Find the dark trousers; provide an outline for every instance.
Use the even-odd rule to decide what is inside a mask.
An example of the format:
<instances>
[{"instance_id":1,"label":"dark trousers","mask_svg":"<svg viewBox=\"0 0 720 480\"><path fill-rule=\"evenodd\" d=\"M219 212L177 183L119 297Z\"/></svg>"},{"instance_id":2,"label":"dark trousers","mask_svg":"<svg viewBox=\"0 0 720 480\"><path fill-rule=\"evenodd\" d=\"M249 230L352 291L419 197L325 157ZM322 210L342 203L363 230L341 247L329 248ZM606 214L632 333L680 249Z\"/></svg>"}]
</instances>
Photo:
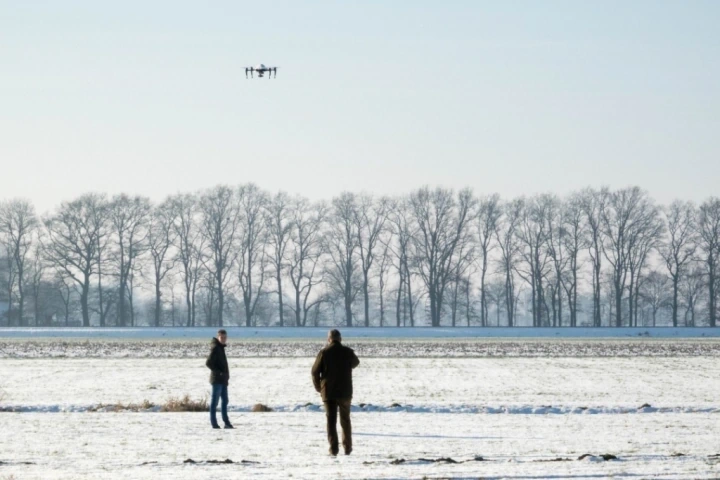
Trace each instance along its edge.
<instances>
[{"instance_id":1,"label":"dark trousers","mask_svg":"<svg viewBox=\"0 0 720 480\"><path fill-rule=\"evenodd\" d=\"M214 426L218 425L217 421L216 412L219 400L221 400L221 409L222 419L226 426L230 423L227 412L228 400L228 386L221 384L212 384L212 393L210 409L210 415L211 425Z\"/></svg>"},{"instance_id":2,"label":"dark trousers","mask_svg":"<svg viewBox=\"0 0 720 480\"><path fill-rule=\"evenodd\" d=\"M350 415L351 399L331 399L324 401L326 413L328 441L333 452L337 453L339 449L337 427L337 415L339 409L340 415L340 422L342 429L342 445L347 450L352 448L351 424Z\"/></svg>"}]
</instances>

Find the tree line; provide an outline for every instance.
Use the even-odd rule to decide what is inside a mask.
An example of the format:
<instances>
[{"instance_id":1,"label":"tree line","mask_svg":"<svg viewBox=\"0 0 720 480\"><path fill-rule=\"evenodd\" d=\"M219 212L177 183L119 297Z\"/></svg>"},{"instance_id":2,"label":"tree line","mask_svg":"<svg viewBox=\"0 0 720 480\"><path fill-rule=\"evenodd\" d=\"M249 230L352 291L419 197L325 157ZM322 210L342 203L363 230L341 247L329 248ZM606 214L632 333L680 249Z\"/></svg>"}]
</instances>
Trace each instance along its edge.
<instances>
[{"instance_id":1,"label":"tree line","mask_svg":"<svg viewBox=\"0 0 720 480\"><path fill-rule=\"evenodd\" d=\"M498 195L478 196L471 191L427 187L393 198L346 192L329 201L314 202L282 192L271 194L250 183L234 187L222 185L201 192L172 195L157 205L143 196L85 194L40 217L29 200L16 199L0 202L0 326L226 326L230 325L325 326L649 326L717 326L718 266L720 255L720 198L709 198L700 205L680 200L660 206L641 188L588 188L563 196L544 194L504 200Z\"/></svg>"}]
</instances>

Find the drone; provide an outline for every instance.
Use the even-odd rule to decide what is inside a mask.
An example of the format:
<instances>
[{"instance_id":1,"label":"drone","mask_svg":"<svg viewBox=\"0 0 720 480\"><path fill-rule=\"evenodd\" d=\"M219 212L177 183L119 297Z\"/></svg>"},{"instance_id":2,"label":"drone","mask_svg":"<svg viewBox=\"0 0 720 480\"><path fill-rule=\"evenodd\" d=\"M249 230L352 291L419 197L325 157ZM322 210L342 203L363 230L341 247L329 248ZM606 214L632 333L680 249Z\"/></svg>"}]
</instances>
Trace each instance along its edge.
<instances>
[{"instance_id":1,"label":"drone","mask_svg":"<svg viewBox=\"0 0 720 480\"><path fill-rule=\"evenodd\" d=\"M264 74L268 72L268 78L276 77L278 67L270 67L263 64L258 64L260 65L247 67L245 68L246 78L250 78L254 78L254 73L257 73L259 78L263 78ZM251 75L248 77L248 72Z\"/></svg>"}]
</instances>

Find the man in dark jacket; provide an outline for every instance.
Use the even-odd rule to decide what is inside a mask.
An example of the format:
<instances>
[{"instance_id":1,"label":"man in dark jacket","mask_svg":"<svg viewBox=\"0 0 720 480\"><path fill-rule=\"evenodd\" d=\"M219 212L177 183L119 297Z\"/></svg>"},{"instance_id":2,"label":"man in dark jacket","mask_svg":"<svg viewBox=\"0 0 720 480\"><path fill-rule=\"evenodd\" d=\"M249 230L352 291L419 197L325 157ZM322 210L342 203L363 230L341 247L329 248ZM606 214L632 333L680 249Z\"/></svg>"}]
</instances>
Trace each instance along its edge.
<instances>
[{"instance_id":1,"label":"man in dark jacket","mask_svg":"<svg viewBox=\"0 0 720 480\"><path fill-rule=\"evenodd\" d=\"M338 454L337 414L339 408L340 414L340 423L343 431L342 442L345 454L349 455L352 450L350 411L351 401L353 393L352 376L352 370L359 365L359 360L353 350L341 344L341 335L338 330L334 329L328 333L328 345L320 351L312 368L312 378L316 391L321 393L326 412L328 441L330 445L330 454L334 456Z\"/></svg>"},{"instance_id":2,"label":"man in dark jacket","mask_svg":"<svg viewBox=\"0 0 720 480\"><path fill-rule=\"evenodd\" d=\"M217 337L212 339L210 353L206 360L206 366L211 370L210 377L210 382L212 386L212 398L210 408L210 417L212 428L219 429L220 427L217 422L216 411L219 399L221 402L221 411L225 429L230 429L234 428L230 422L227 414L228 398L229 366L225 352L225 348L227 339L227 333L223 328L218 331Z\"/></svg>"}]
</instances>

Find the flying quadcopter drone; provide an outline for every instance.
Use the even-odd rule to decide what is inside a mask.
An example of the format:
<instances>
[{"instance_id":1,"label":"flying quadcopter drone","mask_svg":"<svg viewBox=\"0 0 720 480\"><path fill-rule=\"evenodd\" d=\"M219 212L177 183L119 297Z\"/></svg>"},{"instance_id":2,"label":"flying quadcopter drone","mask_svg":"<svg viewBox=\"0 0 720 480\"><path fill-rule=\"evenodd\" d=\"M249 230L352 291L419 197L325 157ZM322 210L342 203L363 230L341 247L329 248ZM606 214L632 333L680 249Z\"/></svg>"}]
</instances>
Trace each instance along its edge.
<instances>
[{"instance_id":1,"label":"flying quadcopter drone","mask_svg":"<svg viewBox=\"0 0 720 480\"><path fill-rule=\"evenodd\" d=\"M245 68L246 78L250 78L254 78L254 73L257 73L259 78L263 78L264 74L268 72L268 78L276 77L278 67L270 67L263 64L258 64L260 65L247 67ZM248 77L248 72L251 75Z\"/></svg>"}]
</instances>

